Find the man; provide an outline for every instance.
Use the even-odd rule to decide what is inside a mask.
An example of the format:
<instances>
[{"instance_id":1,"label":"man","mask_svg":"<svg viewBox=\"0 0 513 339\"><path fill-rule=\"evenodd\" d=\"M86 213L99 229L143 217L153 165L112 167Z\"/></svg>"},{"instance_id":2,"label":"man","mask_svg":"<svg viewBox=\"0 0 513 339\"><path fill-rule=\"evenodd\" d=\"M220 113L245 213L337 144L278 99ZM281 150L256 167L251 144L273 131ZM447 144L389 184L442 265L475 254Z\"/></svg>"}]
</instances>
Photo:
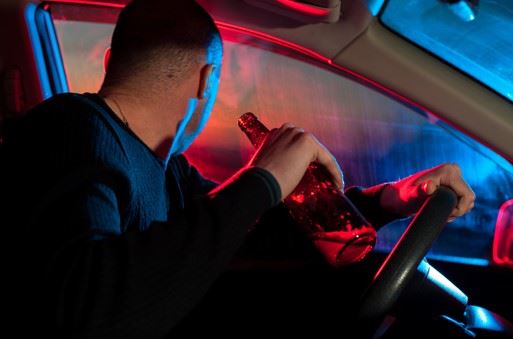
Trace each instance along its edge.
<instances>
[{"instance_id":1,"label":"man","mask_svg":"<svg viewBox=\"0 0 513 339\"><path fill-rule=\"evenodd\" d=\"M312 135L289 123L273 130L248 164L230 179L218 186L202 177L182 154L197 136L207 121L216 97L222 57L222 42L212 19L193 1L136 0L122 12L112 40L111 58L103 86L98 94L69 94L57 96L41 104L29 113L6 139L4 150L6 187L3 204L7 236L9 265L9 312L21 338L28 335L73 338L157 338L164 336L195 306L243 242L248 229L262 213L275 206L295 188L311 162L317 162L326 168L339 188L344 189L342 173L334 157ZM461 216L472 208L474 196L455 165L442 165L397 182L364 190L352 189L348 194L377 226L396 217L413 214L430 194L441 184L451 186L461 198L451 218Z\"/></svg>"}]
</instances>

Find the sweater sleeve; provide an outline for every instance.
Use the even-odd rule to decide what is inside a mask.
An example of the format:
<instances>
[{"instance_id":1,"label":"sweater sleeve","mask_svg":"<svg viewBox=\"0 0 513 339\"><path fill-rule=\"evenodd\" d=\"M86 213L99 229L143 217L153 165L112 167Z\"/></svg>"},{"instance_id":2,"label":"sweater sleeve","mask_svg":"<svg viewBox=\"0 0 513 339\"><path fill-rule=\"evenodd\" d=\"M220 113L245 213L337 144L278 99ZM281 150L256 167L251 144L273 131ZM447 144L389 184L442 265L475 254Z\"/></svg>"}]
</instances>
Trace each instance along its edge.
<instances>
[{"instance_id":1,"label":"sweater sleeve","mask_svg":"<svg viewBox=\"0 0 513 339\"><path fill-rule=\"evenodd\" d=\"M177 156L177 161L178 165L183 176L189 185L188 189L192 192L199 194L205 194L217 187L219 183L209 179L202 175L195 166L191 165L188 159L182 154Z\"/></svg>"},{"instance_id":2,"label":"sweater sleeve","mask_svg":"<svg viewBox=\"0 0 513 339\"><path fill-rule=\"evenodd\" d=\"M391 213L380 207L380 197L383 190L386 187L387 183L378 185L364 189L358 186L353 186L346 189L345 194L352 202L356 207L367 219L375 229L379 229L385 225L395 220L404 218L404 216Z\"/></svg>"},{"instance_id":3,"label":"sweater sleeve","mask_svg":"<svg viewBox=\"0 0 513 339\"><path fill-rule=\"evenodd\" d=\"M405 216L394 214L383 210L380 206L380 196L387 183L365 188L358 186L352 186L345 190L345 194L374 227L378 229L391 222L398 219L405 218ZM185 176L190 183L189 189L194 192L206 193L217 186L217 183L203 176L194 166L190 164L188 160L184 155L180 155L177 159ZM273 184L268 188L276 195L281 196L279 185L273 176L269 172L267 181ZM264 175L266 175L264 170Z\"/></svg>"},{"instance_id":4,"label":"sweater sleeve","mask_svg":"<svg viewBox=\"0 0 513 339\"><path fill-rule=\"evenodd\" d=\"M146 231L129 230L119 235L107 236L103 234L96 240L93 224L100 223L110 225L99 229L115 229L119 222L119 188L107 180L96 180L87 184L78 191L61 199L60 214L51 213L50 219L41 220L41 224L52 222L62 228L67 226L85 231L53 253L47 267L45 284L49 292L47 302L54 306L55 325L61 336L71 338L161 338L189 312L206 292L210 285L228 264L243 241L248 229L263 212L277 204L279 200L269 188L268 176L262 169L251 168L241 171L207 195L198 195L189 201L185 209L175 213L170 221L155 223Z\"/></svg>"},{"instance_id":5,"label":"sweater sleeve","mask_svg":"<svg viewBox=\"0 0 513 339\"><path fill-rule=\"evenodd\" d=\"M387 183L365 188L357 186L350 186L345 192L346 195L374 227L378 229L391 222L398 219L404 218L405 216L394 214L384 210L380 206L380 196ZM194 166L189 163L188 159L181 154L177 159L182 169L185 173L185 177L190 181L190 190L195 192L206 193L217 186L218 184L202 175ZM269 188L276 196L281 196L279 185L271 174L263 173L268 176L266 182L273 183Z\"/></svg>"}]
</instances>

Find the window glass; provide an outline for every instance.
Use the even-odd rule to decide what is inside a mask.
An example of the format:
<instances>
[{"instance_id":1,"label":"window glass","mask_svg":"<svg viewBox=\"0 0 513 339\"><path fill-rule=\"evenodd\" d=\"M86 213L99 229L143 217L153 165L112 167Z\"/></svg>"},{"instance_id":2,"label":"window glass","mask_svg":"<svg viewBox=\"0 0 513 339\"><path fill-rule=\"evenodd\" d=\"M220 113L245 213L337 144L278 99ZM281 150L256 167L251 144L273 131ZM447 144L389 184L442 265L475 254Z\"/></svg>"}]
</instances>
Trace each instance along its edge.
<instances>
[{"instance_id":1,"label":"window glass","mask_svg":"<svg viewBox=\"0 0 513 339\"><path fill-rule=\"evenodd\" d=\"M411 0L389 0L381 17L384 24L396 32L421 46L463 71L474 77L509 99L513 101L513 45L511 37L513 30L513 1L479 0L439 1Z\"/></svg>"},{"instance_id":2,"label":"window glass","mask_svg":"<svg viewBox=\"0 0 513 339\"><path fill-rule=\"evenodd\" d=\"M110 40L115 26L115 22L120 10L115 8L105 8L93 6L59 5L52 5L50 9L53 19L60 46L70 91L80 93L98 91L104 78L104 59L105 53L110 44Z\"/></svg>"},{"instance_id":3,"label":"window glass","mask_svg":"<svg viewBox=\"0 0 513 339\"><path fill-rule=\"evenodd\" d=\"M421 170L446 162L457 162L478 196L472 213L449 224L432 249L430 256L449 260L453 259L471 263L487 263L491 255L491 246L496 218L501 204L513 197L513 170L511 165L493 152L432 116L426 115L348 77L268 43L236 33L223 30L224 60L219 96L211 119L206 128L187 153L190 160L207 176L218 181L228 178L250 159L253 149L237 127L237 119L243 112L252 111L269 127L277 127L286 122L291 122L312 132L334 153L344 171L347 185L369 186L387 181L394 181ZM60 40L65 60L92 58L98 63L100 51L104 49L112 31L102 23L89 22L87 27L98 26L87 38L88 43L77 43L85 33L83 22L57 22L56 27L60 38L74 31L77 36L67 38L77 46L72 51L63 47L66 43ZM100 67L86 71L81 62L67 62L68 77L76 81L73 91L96 91L104 74ZM408 222L404 220L388 225L379 232L378 250L390 250ZM67 33L61 31L74 25Z\"/></svg>"},{"instance_id":4,"label":"window glass","mask_svg":"<svg viewBox=\"0 0 513 339\"><path fill-rule=\"evenodd\" d=\"M486 148L431 116L425 115L349 78L296 58L274 52L260 43L257 48L252 38L233 40L225 39L225 55L220 95L211 121L188 154L202 168L204 173L219 180L224 179L249 160L253 150L236 127L237 116L246 111L255 112L270 127L277 127L287 120L314 133L334 154L342 167L348 185L370 186L381 182L397 180L421 170L447 162L457 162L478 197L472 213L448 225L431 251L432 257L471 263L485 263L489 260L495 223L500 205L513 196L513 170L510 164ZM390 251L409 221L398 221L382 229L379 234L378 249Z\"/></svg>"}]
</instances>

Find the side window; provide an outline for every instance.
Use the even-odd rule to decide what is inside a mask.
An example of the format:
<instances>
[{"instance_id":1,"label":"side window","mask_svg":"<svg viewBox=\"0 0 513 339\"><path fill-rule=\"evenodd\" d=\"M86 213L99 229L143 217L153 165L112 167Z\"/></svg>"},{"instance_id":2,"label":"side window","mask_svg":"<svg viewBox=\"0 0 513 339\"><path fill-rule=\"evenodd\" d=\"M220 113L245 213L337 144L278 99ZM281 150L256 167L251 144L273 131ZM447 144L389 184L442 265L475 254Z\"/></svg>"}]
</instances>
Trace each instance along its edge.
<instances>
[{"instance_id":1,"label":"side window","mask_svg":"<svg viewBox=\"0 0 513 339\"><path fill-rule=\"evenodd\" d=\"M312 132L334 153L344 171L347 185L370 186L381 182L397 180L418 171L446 162L457 162L478 197L473 212L448 225L430 253L431 257L477 264L487 264L491 257L491 249L495 224L500 206L513 197L513 168L508 162L475 141L431 116L407 106L345 75L267 42L223 28L224 58L219 96L211 118L206 128L187 153L188 158L208 177L218 181L228 178L250 159L253 149L237 127L237 119L244 112L253 111L270 127L277 127L286 122L291 122ZM103 54L109 43L119 9L71 5L52 5L51 10L59 39L70 87L73 92L97 91L103 78ZM388 251L394 245L407 223L404 219L387 226L379 232L378 249Z\"/></svg>"},{"instance_id":2,"label":"side window","mask_svg":"<svg viewBox=\"0 0 513 339\"><path fill-rule=\"evenodd\" d=\"M100 87L104 77L104 56L107 49L110 45L111 38L120 9L116 8L59 4L50 6L50 11L52 16L61 51L70 91L79 93L88 92L96 92Z\"/></svg>"},{"instance_id":3,"label":"side window","mask_svg":"<svg viewBox=\"0 0 513 339\"><path fill-rule=\"evenodd\" d=\"M448 225L430 253L431 257L468 263L485 265L490 260L494 229L500 206L513 196L513 168L508 162L475 141L431 116L407 106L344 75L293 55L286 55L274 45L224 32L224 63L219 97L207 128L188 152L189 158L201 168L203 173L218 180L225 179L248 161L254 150L237 128L237 118L244 112L253 111L270 127L278 127L285 122L291 122L312 132L334 153L344 172L347 185L369 186L388 181L394 181L419 171L447 162L457 162L478 197L473 212ZM378 240L378 249L387 251L391 249L409 221L404 219L381 229Z\"/></svg>"}]
</instances>

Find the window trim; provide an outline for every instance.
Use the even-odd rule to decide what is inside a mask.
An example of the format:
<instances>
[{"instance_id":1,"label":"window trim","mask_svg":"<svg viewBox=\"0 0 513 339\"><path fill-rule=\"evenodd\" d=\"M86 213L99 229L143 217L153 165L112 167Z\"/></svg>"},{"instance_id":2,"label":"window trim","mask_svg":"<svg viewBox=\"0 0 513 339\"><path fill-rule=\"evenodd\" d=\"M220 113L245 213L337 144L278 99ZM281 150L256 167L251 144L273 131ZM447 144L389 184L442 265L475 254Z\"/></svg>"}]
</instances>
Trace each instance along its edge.
<instances>
[{"instance_id":1,"label":"window trim","mask_svg":"<svg viewBox=\"0 0 513 339\"><path fill-rule=\"evenodd\" d=\"M51 15L48 10L48 6L42 5L28 4L25 9L25 19L34 56L37 72L39 77L41 92L43 99L47 99L56 94L68 92L69 88L61 51Z\"/></svg>"},{"instance_id":2,"label":"window trim","mask_svg":"<svg viewBox=\"0 0 513 339\"><path fill-rule=\"evenodd\" d=\"M69 92L69 87L60 47L53 20L47 6L39 6L36 11L35 15L37 28L45 56L46 65L48 69L50 78L50 82L53 94L57 94Z\"/></svg>"},{"instance_id":3,"label":"window trim","mask_svg":"<svg viewBox=\"0 0 513 339\"><path fill-rule=\"evenodd\" d=\"M31 46L33 51L34 60L39 79L40 88L43 99L47 99L51 97L53 93L50 81L50 77L46 66L44 49L43 48L38 29L36 19L38 7L37 5L30 3L25 7L25 21L27 28Z\"/></svg>"}]
</instances>

